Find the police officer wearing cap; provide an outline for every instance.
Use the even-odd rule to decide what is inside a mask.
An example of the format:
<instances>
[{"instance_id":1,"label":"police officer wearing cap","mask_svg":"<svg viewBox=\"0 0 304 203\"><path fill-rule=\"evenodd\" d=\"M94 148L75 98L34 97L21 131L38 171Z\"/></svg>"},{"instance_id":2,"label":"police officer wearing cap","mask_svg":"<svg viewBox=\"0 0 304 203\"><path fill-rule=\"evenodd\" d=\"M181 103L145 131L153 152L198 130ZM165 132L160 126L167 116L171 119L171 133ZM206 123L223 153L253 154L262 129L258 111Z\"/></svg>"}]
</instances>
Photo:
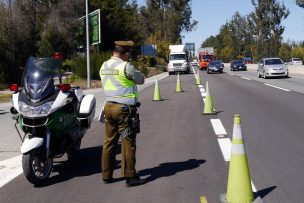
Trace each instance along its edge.
<instances>
[{"instance_id":1,"label":"police officer wearing cap","mask_svg":"<svg viewBox=\"0 0 304 203\"><path fill-rule=\"evenodd\" d=\"M139 117L137 113L137 108L140 104L138 101L138 92L136 84L144 84L144 75L129 62L130 52L131 47L134 45L133 41L116 41L114 51L112 57L101 66L100 75L106 98L106 103L104 107L105 125L105 132L102 155L102 176L104 183L109 183L113 182L113 173L115 162L115 153L119 138L122 138L122 150L121 170L122 176L126 178L126 182L127 186L136 186L144 183L144 180L139 178L136 173L135 165L136 161L136 134L139 133Z\"/></svg>"}]
</instances>

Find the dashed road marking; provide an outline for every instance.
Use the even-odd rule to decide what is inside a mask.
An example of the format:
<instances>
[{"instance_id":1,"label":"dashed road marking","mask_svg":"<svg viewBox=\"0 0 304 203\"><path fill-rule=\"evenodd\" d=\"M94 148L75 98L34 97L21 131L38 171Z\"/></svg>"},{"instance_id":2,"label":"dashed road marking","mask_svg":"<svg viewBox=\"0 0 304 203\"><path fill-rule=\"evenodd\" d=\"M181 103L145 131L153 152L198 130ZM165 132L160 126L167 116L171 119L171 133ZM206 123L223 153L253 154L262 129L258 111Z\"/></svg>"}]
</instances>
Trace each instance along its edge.
<instances>
[{"instance_id":1,"label":"dashed road marking","mask_svg":"<svg viewBox=\"0 0 304 203\"><path fill-rule=\"evenodd\" d=\"M221 151L225 161L228 162L230 161L231 149L232 144L230 138L219 138L218 141Z\"/></svg>"},{"instance_id":2,"label":"dashed road marking","mask_svg":"<svg viewBox=\"0 0 304 203\"><path fill-rule=\"evenodd\" d=\"M0 172L0 188L15 178L23 172L22 167L22 155L20 155L15 157L14 157L0 162L0 167L1 165Z\"/></svg>"},{"instance_id":3,"label":"dashed road marking","mask_svg":"<svg viewBox=\"0 0 304 203\"><path fill-rule=\"evenodd\" d=\"M275 88L285 91L289 92L290 90L276 86L270 84L264 83L266 86L274 87Z\"/></svg>"},{"instance_id":4,"label":"dashed road marking","mask_svg":"<svg viewBox=\"0 0 304 203\"><path fill-rule=\"evenodd\" d=\"M242 77L240 78L247 80L252 80L250 78Z\"/></svg>"},{"instance_id":5,"label":"dashed road marking","mask_svg":"<svg viewBox=\"0 0 304 203\"><path fill-rule=\"evenodd\" d=\"M202 87L201 86L200 91L201 93L205 92L204 93L206 92L204 88Z\"/></svg>"},{"instance_id":6,"label":"dashed road marking","mask_svg":"<svg viewBox=\"0 0 304 203\"><path fill-rule=\"evenodd\" d=\"M215 133L218 137L222 137L226 135L227 135L227 133L220 119L210 119L212 125Z\"/></svg>"}]
</instances>

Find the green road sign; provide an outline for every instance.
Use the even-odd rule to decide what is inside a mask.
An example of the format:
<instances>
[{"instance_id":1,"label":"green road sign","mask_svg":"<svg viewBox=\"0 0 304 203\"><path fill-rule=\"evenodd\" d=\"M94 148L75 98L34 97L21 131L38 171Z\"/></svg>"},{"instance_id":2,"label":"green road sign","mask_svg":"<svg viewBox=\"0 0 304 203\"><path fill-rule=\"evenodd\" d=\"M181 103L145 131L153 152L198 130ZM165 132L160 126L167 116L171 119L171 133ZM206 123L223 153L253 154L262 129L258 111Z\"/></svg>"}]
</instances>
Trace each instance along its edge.
<instances>
[{"instance_id":1,"label":"green road sign","mask_svg":"<svg viewBox=\"0 0 304 203\"><path fill-rule=\"evenodd\" d=\"M101 40L100 29L100 9L94 11L89 14L89 30L90 40L90 44L93 45L99 44ZM79 26L77 36L78 48L84 48L85 44L85 16L82 17L78 19L79 23Z\"/></svg>"}]
</instances>

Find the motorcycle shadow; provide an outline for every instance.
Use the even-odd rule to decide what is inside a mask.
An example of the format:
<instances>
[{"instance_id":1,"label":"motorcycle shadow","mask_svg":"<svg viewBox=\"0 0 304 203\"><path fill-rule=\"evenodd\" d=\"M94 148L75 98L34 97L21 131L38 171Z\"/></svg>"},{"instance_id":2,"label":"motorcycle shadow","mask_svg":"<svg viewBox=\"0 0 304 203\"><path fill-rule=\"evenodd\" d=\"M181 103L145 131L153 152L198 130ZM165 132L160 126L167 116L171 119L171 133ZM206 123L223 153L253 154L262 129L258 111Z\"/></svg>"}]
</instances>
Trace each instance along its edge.
<instances>
[{"instance_id":1,"label":"motorcycle shadow","mask_svg":"<svg viewBox=\"0 0 304 203\"><path fill-rule=\"evenodd\" d=\"M43 183L35 185L35 187L44 187L52 185L58 183L67 181L76 177L89 176L93 175L98 173L101 174L101 162L102 146L95 146L97 147L92 147L80 149L76 156L71 160L67 160L66 155L59 159L54 159L54 165L52 173L50 177ZM120 161L116 161L115 168L119 168ZM116 152L119 153L119 151Z\"/></svg>"}]
</instances>

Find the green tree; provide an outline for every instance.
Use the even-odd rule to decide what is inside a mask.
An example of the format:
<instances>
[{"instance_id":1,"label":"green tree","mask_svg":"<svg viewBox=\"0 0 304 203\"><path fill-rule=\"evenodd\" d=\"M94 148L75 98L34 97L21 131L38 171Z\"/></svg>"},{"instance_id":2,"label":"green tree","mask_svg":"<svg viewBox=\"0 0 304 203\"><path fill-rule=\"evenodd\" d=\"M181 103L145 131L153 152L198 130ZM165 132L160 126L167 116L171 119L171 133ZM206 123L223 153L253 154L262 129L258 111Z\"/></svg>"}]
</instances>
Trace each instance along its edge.
<instances>
[{"instance_id":1,"label":"green tree","mask_svg":"<svg viewBox=\"0 0 304 203\"><path fill-rule=\"evenodd\" d=\"M287 61L290 59L291 55L291 48L287 43L283 43L280 48L279 51L279 56L282 60L286 62Z\"/></svg>"},{"instance_id":2,"label":"green tree","mask_svg":"<svg viewBox=\"0 0 304 203\"><path fill-rule=\"evenodd\" d=\"M297 47L293 47L291 51L291 57L294 57L301 58L303 61L304 57L304 47L300 47L296 46Z\"/></svg>"},{"instance_id":3,"label":"green tree","mask_svg":"<svg viewBox=\"0 0 304 203\"><path fill-rule=\"evenodd\" d=\"M251 48L254 40L251 34L248 20L248 16L241 16L239 12L236 12L232 17L232 19L220 28L219 34L215 36L211 36L202 43L202 47L206 47L210 46L215 48L217 58L221 58L222 60L227 61L238 58L242 58L246 56L252 56L251 52Z\"/></svg>"},{"instance_id":4,"label":"green tree","mask_svg":"<svg viewBox=\"0 0 304 203\"><path fill-rule=\"evenodd\" d=\"M147 6L143 6L140 10L141 18L141 24L143 25L144 35L147 39L151 33L154 34L159 31L161 32L161 36L166 40L171 42L172 44L176 44L181 43L182 39L182 35L181 34L183 31L190 32L195 28L197 24L197 20L192 20L191 17L192 13L190 5L190 0L147 0Z\"/></svg>"},{"instance_id":5,"label":"green tree","mask_svg":"<svg viewBox=\"0 0 304 203\"><path fill-rule=\"evenodd\" d=\"M114 45L114 41L119 40L126 40L126 39L135 41L137 43L143 41L142 33L142 26L139 20L138 6L136 0L132 0L130 3L128 0L91 0L91 6L93 10L97 9L101 9L101 50L108 50L112 49Z\"/></svg>"},{"instance_id":6,"label":"green tree","mask_svg":"<svg viewBox=\"0 0 304 203\"><path fill-rule=\"evenodd\" d=\"M287 18L289 14L289 10L285 8L284 2L279 3L275 0L252 0L252 3L256 10L250 14L249 21L250 26L253 33L252 33L256 38L256 55L258 59L267 56L276 56L279 54L279 50L281 45L282 37L283 31L284 33L284 28L281 24L282 20Z\"/></svg>"},{"instance_id":7,"label":"green tree","mask_svg":"<svg viewBox=\"0 0 304 203\"><path fill-rule=\"evenodd\" d=\"M304 0L296 0L296 4L300 7L304 8Z\"/></svg>"}]
</instances>

